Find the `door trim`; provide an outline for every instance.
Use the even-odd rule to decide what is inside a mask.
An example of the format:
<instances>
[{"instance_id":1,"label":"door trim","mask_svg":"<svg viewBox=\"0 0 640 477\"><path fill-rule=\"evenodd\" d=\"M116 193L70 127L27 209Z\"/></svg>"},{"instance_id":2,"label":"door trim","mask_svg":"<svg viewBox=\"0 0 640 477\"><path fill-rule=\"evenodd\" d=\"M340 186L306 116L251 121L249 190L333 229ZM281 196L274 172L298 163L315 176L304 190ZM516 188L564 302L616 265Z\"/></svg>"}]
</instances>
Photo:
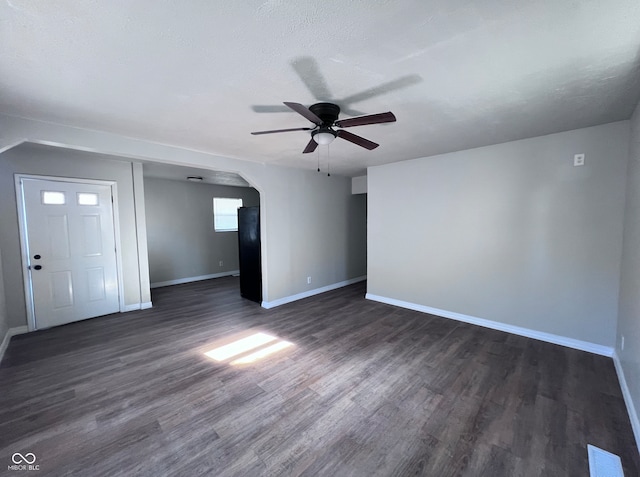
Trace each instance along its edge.
<instances>
[{"instance_id":1,"label":"door trim","mask_svg":"<svg viewBox=\"0 0 640 477\"><path fill-rule=\"evenodd\" d=\"M35 175L15 173L14 175L19 231L21 254L22 271L24 287L28 330L33 331L38 330L35 320L33 293L28 265L28 253L26 229L26 213L22 183L23 179L52 181L57 182L76 183L109 186L111 191L114 234L118 288L119 312L125 312L123 281L119 213L118 204L117 185L115 181Z\"/></svg>"}]
</instances>

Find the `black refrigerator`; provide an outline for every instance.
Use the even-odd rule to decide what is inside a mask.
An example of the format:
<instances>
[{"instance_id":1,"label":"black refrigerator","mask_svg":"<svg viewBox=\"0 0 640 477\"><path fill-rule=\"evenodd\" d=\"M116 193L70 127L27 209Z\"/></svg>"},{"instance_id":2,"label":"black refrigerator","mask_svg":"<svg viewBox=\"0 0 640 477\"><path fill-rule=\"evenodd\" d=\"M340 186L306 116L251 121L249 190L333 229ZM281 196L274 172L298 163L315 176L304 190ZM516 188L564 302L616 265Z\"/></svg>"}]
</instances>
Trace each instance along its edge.
<instances>
[{"instance_id":1,"label":"black refrigerator","mask_svg":"<svg viewBox=\"0 0 640 477\"><path fill-rule=\"evenodd\" d=\"M241 296L245 298L256 302L261 303L262 299L261 256L260 229L260 218L259 207L240 207L238 213L239 266L240 276L240 288Z\"/></svg>"}]
</instances>

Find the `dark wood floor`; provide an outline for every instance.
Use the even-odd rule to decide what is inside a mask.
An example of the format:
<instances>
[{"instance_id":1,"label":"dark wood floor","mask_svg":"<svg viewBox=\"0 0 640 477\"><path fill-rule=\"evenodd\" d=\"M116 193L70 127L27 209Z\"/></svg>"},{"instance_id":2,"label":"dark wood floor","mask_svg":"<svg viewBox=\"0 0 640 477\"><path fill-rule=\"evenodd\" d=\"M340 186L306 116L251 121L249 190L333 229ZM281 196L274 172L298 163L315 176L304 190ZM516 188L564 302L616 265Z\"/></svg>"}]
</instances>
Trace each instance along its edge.
<instances>
[{"instance_id":1,"label":"dark wood floor","mask_svg":"<svg viewBox=\"0 0 640 477\"><path fill-rule=\"evenodd\" d=\"M125 476L213 475L402 476L588 476L587 444L591 443L621 456L627 477L640 475L640 461L611 359L365 300L363 283L269 310L238 297L236 278L226 278L154 290L153 309L104 317L13 338L0 368L0 472L6 472L13 452L35 453L40 475ZM249 330L262 331L290 342L294 345L253 364L241 365L215 361L204 355L221 340Z\"/></svg>"}]
</instances>

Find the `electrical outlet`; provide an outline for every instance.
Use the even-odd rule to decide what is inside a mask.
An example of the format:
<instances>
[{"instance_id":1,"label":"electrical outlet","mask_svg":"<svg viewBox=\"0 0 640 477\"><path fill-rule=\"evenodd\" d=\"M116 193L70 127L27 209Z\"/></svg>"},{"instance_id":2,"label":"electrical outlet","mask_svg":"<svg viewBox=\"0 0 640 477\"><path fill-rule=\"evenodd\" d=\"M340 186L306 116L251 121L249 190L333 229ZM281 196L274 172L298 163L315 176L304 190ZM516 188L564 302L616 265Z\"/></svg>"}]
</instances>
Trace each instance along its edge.
<instances>
[{"instance_id":1,"label":"electrical outlet","mask_svg":"<svg viewBox=\"0 0 640 477\"><path fill-rule=\"evenodd\" d=\"M312 281L311 276L308 276L307 279L307 284L311 284Z\"/></svg>"},{"instance_id":2,"label":"electrical outlet","mask_svg":"<svg viewBox=\"0 0 640 477\"><path fill-rule=\"evenodd\" d=\"M624 350L625 342L625 338L623 334L621 337L621 350Z\"/></svg>"},{"instance_id":3,"label":"electrical outlet","mask_svg":"<svg viewBox=\"0 0 640 477\"><path fill-rule=\"evenodd\" d=\"M219 266L222 267L223 267L223 262L221 259L219 262Z\"/></svg>"},{"instance_id":4,"label":"electrical outlet","mask_svg":"<svg viewBox=\"0 0 640 477\"><path fill-rule=\"evenodd\" d=\"M574 166L583 166L585 163L585 154L581 153L583 154L575 154L574 157Z\"/></svg>"}]
</instances>

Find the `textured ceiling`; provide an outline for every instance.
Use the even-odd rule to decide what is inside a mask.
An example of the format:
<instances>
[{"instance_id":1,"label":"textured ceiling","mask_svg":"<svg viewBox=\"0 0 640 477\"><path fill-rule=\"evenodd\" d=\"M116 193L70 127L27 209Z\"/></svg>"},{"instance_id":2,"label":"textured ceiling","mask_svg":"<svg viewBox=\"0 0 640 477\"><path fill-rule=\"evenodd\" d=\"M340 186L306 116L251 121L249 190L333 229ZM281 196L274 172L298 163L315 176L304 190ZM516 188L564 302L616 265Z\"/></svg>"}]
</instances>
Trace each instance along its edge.
<instances>
[{"instance_id":1,"label":"textured ceiling","mask_svg":"<svg viewBox=\"0 0 640 477\"><path fill-rule=\"evenodd\" d=\"M145 177L164 179L187 181L189 177L202 177L202 183L239 187L252 187L243 177L235 173L179 166L148 162L143 164L143 173Z\"/></svg>"},{"instance_id":2,"label":"textured ceiling","mask_svg":"<svg viewBox=\"0 0 640 477\"><path fill-rule=\"evenodd\" d=\"M282 101L300 102L335 101L344 109L343 117L393 110L398 122L349 129L382 145L370 152L338 138L329 148L318 147L323 168L329 152L333 174L360 175L369 166L627 119L639 99L640 3L636 0L467 0L399 1L369 0L259 1L59 0L6 0L0 4L0 112L127 135L241 159L315 169L319 156L300 154L310 137L306 131L254 137L249 131L310 126L307 120L282 106Z\"/></svg>"}]
</instances>

